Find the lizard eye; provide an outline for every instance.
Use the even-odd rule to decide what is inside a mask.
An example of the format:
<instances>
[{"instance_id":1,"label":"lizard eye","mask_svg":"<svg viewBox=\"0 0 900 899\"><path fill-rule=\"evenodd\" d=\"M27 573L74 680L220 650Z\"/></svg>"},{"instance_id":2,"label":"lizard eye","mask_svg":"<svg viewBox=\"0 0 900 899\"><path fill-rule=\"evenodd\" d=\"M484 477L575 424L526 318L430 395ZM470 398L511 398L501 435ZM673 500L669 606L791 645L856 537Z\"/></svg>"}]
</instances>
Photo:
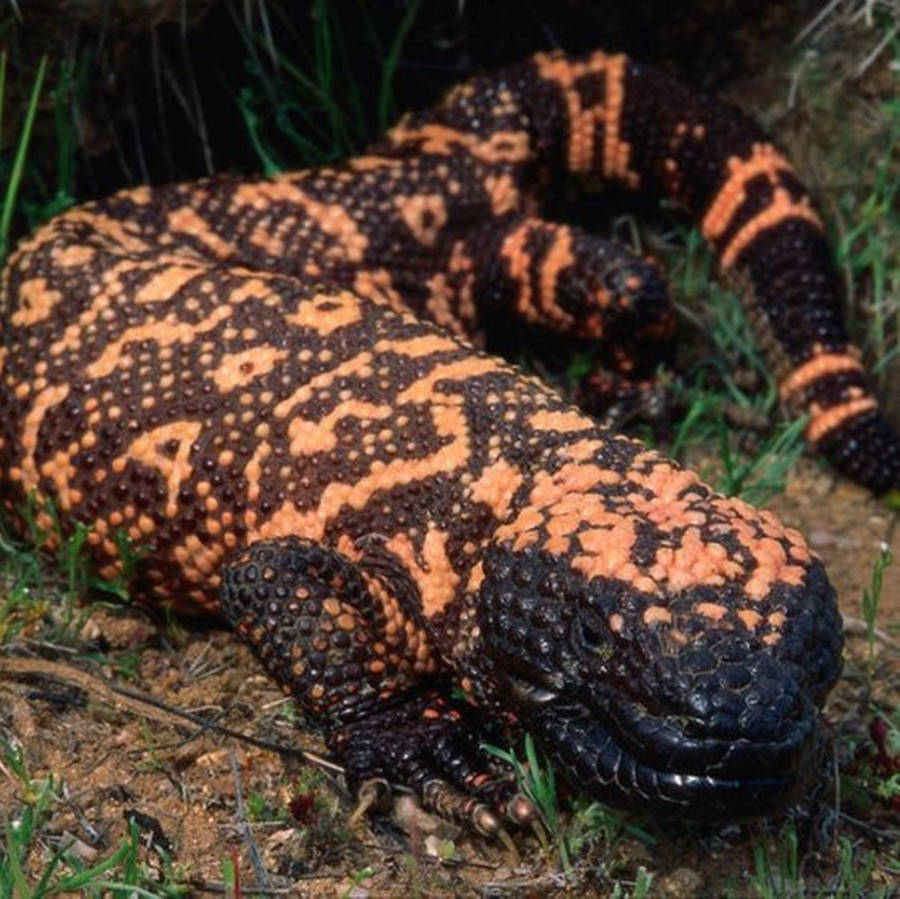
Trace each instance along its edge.
<instances>
[{"instance_id":1,"label":"lizard eye","mask_svg":"<svg viewBox=\"0 0 900 899\"><path fill-rule=\"evenodd\" d=\"M582 609L575 620L574 634L577 645L584 651L605 661L613 652L608 628L599 616L589 609Z\"/></svg>"},{"instance_id":2,"label":"lizard eye","mask_svg":"<svg viewBox=\"0 0 900 899\"><path fill-rule=\"evenodd\" d=\"M541 705L554 700L559 696L558 691L546 688L514 675L506 674L506 680L514 699L523 704L532 706Z\"/></svg>"}]
</instances>

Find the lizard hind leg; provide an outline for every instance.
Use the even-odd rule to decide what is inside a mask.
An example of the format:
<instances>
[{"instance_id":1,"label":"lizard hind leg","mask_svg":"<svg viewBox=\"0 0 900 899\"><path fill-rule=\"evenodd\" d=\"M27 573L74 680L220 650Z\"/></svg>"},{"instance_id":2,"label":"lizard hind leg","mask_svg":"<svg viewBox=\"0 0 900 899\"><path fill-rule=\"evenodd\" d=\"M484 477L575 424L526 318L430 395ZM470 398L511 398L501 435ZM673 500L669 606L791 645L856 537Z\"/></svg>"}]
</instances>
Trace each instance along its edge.
<instances>
[{"instance_id":1,"label":"lizard hind leg","mask_svg":"<svg viewBox=\"0 0 900 899\"><path fill-rule=\"evenodd\" d=\"M581 382L576 395L579 406L607 427L621 429L636 421L665 424L671 411L671 371L674 364L676 317L666 284L654 261L639 256L622 244L573 228L571 265L559 272L555 285L556 301L562 308L570 310L575 319L574 333L578 336L595 340L597 349L593 357L592 369Z\"/></svg>"},{"instance_id":2,"label":"lizard hind leg","mask_svg":"<svg viewBox=\"0 0 900 899\"><path fill-rule=\"evenodd\" d=\"M511 215L505 222L491 224L492 240L480 233L475 236L472 253L479 275L478 290L490 309L575 337L606 342L627 338L663 344L673 338L675 318L666 287L655 265L619 243L571 226L552 222L533 216Z\"/></svg>"},{"instance_id":3,"label":"lizard hind leg","mask_svg":"<svg viewBox=\"0 0 900 899\"><path fill-rule=\"evenodd\" d=\"M447 680L438 677L426 634L417 632L397 598L403 590L382 567L368 570L335 550L306 539L283 537L258 541L246 548L223 569L221 600L225 616L257 654L272 676L309 712L324 719L328 746L345 769L348 783L366 805L374 783L395 783L412 789L425 807L488 836L498 831L503 813L519 823L531 814L515 796L514 782L501 774L479 746L483 731L463 702L449 699Z\"/></svg>"},{"instance_id":4,"label":"lizard hind leg","mask_svg":"<svg viewBox=\"0 0 900 899\"><path fill-rule=\"evenodd\" d=\"M529 216L510 216L499 231L502 236L494 252L490 240L479 241L484 249L478 259L495 259L491 264L482 263L483 277L480 294L488 298L489 307L505 316L512 314L525 322L588 341L592 348L593 368L579 390L578 404L610 427L621 427L633 419L661 422L666 418L669 398L664 380L658 379L658 370L670 368L674 362L675 312L665 283L655 263L640 256L621 243L600 237L582 229Z\"/></svg>"}]
</instances>

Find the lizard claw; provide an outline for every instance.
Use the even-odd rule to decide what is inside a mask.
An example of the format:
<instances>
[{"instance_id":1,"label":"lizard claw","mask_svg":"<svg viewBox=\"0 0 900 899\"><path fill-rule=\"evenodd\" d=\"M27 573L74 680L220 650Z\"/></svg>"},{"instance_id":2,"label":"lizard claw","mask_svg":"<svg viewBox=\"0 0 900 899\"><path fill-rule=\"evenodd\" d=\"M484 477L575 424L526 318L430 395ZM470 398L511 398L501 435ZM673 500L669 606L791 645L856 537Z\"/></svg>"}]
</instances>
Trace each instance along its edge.
<instances>
[{"instance_id":1,"label":"lizard claw","mask_svg":"<svg viewBox=\"0 0 900 899\"><path fill-rule=\"evenodd\" d=\"M417 697L407 705L398 705L383 713L346 725L331 735L332 748L345 766L348 783L359 786L357 792L358 805L351 818L353 824L368 812L382 808L389 784L401 784L411 789L421 802L421 808L489 839L503 839L503 820L519 826L532 820L536 813L532 803L519 792L509 771L501 770L495 760L480 748L481 736L462 719L467 713L466 708L435 695Z\"/></svg>"},{"instance_id":2,"label":"lizard claw","mask_svg":"<svg viewBox=\"0 0 900 899\"><path fill-rule=\"evenodd\" d=\"M520 826L531 823L537 819L537 810L532 801L522 794L517 792L506 804L506 816L517 825Z\"/></svg>"},{"instance_id":3,"label":"lizard claw","mask_svg":"<svg viewBox=\"0 0 900 899\"><path fill-rule=\"evenodd\" d=\"M487 804L458 790L442 779L434 778L426 783L422 790L423 804L425 808L435 811L443 817L463 824L485 837L494 838L502 828L500 817Z\"/></svg>"},{"instance_id":4,"label":"lizard claw","mask_svg":"<svg viewBox=\"0 0 900 899\"><path fill-rule=\"evenodd\" d=\"M390 785L386 779L378 777L372 777L361 782L357 790L357 804L348 821L348 826L352 829L359 823L370 810L383 809L388 805L391 793Z\"/></svg>"}]
</instances>

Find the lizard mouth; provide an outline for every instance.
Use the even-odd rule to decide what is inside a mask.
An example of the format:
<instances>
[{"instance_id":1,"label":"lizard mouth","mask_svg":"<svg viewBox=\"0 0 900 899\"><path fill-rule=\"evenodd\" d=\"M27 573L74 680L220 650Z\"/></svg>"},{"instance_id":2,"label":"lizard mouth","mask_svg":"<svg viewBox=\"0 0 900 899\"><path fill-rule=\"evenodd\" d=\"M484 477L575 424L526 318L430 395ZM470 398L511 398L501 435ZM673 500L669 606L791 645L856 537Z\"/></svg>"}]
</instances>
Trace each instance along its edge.
<instances>
[{"instance_id":1,"label":"lizard mouth","mask_svg":"<svg viewBox=\"0 0 900 899\"><path fill-rule=\"evenodd\" d=\"M820 742L817 725L818 713L811 702L797 715L786 722L779 732L758 740L746 736L703 735L678 716L656 715L611 688L593 686L589 696L581 696L513 678L509 683L519 704L521 722L551 757L566 781L583 791L614 805L696 819L749 817L771 812L789 801L803 784Z\"/></svg>"}]
</instances>

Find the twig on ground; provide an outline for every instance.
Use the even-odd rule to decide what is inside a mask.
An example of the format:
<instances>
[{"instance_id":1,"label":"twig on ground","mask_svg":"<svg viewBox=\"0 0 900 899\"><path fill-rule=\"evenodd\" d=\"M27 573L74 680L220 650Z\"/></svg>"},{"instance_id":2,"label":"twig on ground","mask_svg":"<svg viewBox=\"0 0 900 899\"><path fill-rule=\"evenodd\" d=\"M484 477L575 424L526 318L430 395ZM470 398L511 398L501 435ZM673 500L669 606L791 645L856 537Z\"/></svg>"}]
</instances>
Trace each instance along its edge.
<instances>
[{"instance_id":1,"label":"twig on ground","mask_svg":"<svg viewBox=\"0 0 900 899\"><path fill-rule=\"evenodd\" d=\"M267 891L271 889L269 879L245 812L240 774L238 767L235 753L233 747L229 747L229 761L235 788L235 813L238 824L238 829L247 845L256 878L257 885Z\"/></svg>"}]
</instances>

